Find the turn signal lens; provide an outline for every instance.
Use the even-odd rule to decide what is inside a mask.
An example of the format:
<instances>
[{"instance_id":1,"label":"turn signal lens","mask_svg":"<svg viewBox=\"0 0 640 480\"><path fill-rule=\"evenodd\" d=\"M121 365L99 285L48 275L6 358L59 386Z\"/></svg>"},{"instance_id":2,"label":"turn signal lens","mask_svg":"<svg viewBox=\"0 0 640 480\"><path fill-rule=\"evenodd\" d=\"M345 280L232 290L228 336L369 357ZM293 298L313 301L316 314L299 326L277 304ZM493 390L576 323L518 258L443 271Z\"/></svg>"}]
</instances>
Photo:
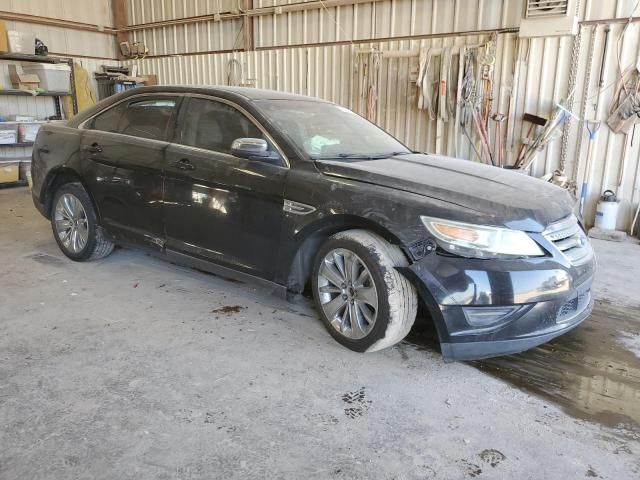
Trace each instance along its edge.
<instances>
[{"instance_id":1,"label":"turn signal lens","mask_svg":"<svg viewBox=\"0 0 640 480\"><path fill-rule=\"evenodd\" d=\"M432 223L433 228L439 232L442 235L450 238L462 240L470 242L476 242L479 238L478 232L474 230L456 226L439 223Z\"/></svg>"},{"instance_id":2,"label":"turn signal lens","mask_svg":"<svg viewBox=\"0 0 640 480\"><path fill-rule=\"evenodd\" d=\"M422 216L421 220L427 229L434 237L440 247L447 251L461 256L473 258L510 258L544 256L545 252L526 232L499 227L469 224Z\"/></svg>"}]
</instances>

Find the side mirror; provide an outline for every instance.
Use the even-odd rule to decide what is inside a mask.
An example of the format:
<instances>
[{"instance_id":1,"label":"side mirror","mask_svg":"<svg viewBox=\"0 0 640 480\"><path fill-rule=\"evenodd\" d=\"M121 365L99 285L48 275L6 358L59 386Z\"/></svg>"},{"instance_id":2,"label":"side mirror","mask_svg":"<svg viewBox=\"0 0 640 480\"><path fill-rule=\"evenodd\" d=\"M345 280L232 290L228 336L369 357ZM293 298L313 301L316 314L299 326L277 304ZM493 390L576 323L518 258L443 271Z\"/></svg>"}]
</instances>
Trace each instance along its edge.
<instances>
[{"instance_id":1,"label":"side mirror","mask_svg":"<svg viewBox=\"0 0 640 480\"><path fill-rule=\"evenodd\" d=\"M264 157L266 158L270 156L270 152L268 150L268 144L264 139L252 138L238 138L232 142L231 149L231 153L236 156L247 159Z\"/></svg>"}]
</instances>

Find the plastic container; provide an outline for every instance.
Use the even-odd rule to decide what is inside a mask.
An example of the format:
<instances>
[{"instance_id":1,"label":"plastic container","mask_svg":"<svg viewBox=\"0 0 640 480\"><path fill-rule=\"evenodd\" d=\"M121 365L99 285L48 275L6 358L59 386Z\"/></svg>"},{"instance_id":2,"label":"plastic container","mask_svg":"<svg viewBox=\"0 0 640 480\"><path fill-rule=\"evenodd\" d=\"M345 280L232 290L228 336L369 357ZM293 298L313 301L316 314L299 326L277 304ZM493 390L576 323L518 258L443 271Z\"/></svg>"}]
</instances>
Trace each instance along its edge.
<instances>
[{"instance_id":1,"label":"plastic container","mask_svg":"<svg viewBox=\"0 0 640 480\"><path fill-rule=\"evenodd\" d=\"M598 203L596 208L595 227L606 230L616 230L618 210L619 210L619 203L614 192L610 190L606 190L603 194L600 201Z\"/></svg>"},{"instance_id":2,"label":"plastic container","mask_svg":"<svg viewBox=\"0 0 640 480\"><path fill-rule=\"evenodd\" d=\"M136 81L121 80L117 80L112 78L100 77L97 76L95 77L98 89L98 97L100 101L108 97L129 89L138 87Z\"/></svg>"},{"instance_id":3,"label":"plastic container","mask_svg":"<svg viewBox=\"0 0 640 480\"><path fill-rule=\"evenodd\" d=\"M61 64L41 64L35 63L33 64L23 64L22 67L24 72L30 74L36 74L40 80L40 87L48 91L63 92L68 93L70 90L70 80L71 68L69 65Z\"/></svg>"},{"instance_id":4,"label":"plastic container","mask_svg":"<svg viewBox=\"0 0 640 480\"><path fill-rule=\"evenodd\" d=\"M18 53L34 55L35 53L35 35L15 30L9 30L7 32L9 52L14 53Z\"/></svg>"},{"instance_id":5,"label":"plastic container","mask_svg":"<svg viewBox=\"0 0 640 480\"><path fill-rule=\"evenodd\" d=\"M18 142L18 125L14 123L12 124L6 124L0 123L0 144L6 145L10 144L14 144Z\"/></svg>"}]
</instances>

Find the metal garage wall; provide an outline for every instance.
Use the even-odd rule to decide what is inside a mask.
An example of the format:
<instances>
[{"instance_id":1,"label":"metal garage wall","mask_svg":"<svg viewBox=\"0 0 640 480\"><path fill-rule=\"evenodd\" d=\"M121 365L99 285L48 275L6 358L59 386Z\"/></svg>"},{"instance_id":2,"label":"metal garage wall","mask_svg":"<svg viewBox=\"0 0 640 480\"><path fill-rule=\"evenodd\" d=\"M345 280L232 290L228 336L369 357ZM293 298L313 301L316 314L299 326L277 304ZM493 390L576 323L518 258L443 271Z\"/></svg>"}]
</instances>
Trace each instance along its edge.
<instances>
[{"instance_id":1,"label":"metal garage wall","mask_svg":"<svg viewBox=\"0 0 640 480\"><path fill-rule=\"evenodd\" d=\"M111 10L111 0L0 0L0 10L16 13L20 13L67 20L92 24L108 26L113 26Z\"/></svg>"},{"instance_id":2,"label":"metal garage wall","mask_svg":"<svg viewBox=\"0 0 640 480\"><path fill-rule=\"evenodd\" d=\"M100 57L116 59L115 41L113 35L97 32L81 31L57 27L12 21L6 22L8 30L18 30L32 33L42 40L48 47L50 52L65 55ZM0 0L0 11L40 16L106 26L112 26L111 0Z\"/></svg>"},{"instance_id":3,"label":"metal garage wall","mask_svg":"<svg viewBox=\"0 0 640 480\"><path fill-rule=\"evenodd\" d=\"M432 34L517 27L522 16L524 2L509 0L381 0L375 2L340 6L294 12L287 12L277 15L257 17L256 35L256 47L266 47L279 45L319 43L346 40L356 40ZM302 3L297 0L254 0L254 6L258 8Z\"/></svg>"},{"instance_id":4,"label":"metal garage wall","mask_svg":"<svg viewBox=\"0 0 640 480\"><path fill-rule=\"evenodd\" d=\"M243 45L241 18L231 20L213 21L166 27L132 32L131 41L140 41L148 46L153 55L167 55L188 52L209 52L217 50L224 50L241 49ZM226 12L233 12L238 13L239 0L126 0L128 24L139 24Z\"/></svg>"},{"instance_id":5,"label":"metal garage wall","mask_svg":"<svg viewBox=\"0 0 640 480\"><path fill-rule=\"evenodd\" d=\"M317 96L348 106L362 114L367 111L361 85L362 67L356 49L416 51L423 47L442 47L478 44L488 41L491 29L513 29L519 26L524 2L508 0L384 0L376 2L257 16L254 21L256 51L149 58L137 62L142 73L157 73L162 84L228 84L230 71L238 76L232 82ZM493 111L506 112L513 91L512 123L506 142L507 159L513 159L528 126L520 120L525 112L549 118L556 103L568 96L574 45L574 37L549 37L518 41L516 32L504 31L497 36ZM416 69L417 57L407 58L381 58L375 121L412 147L421 150L475 159L475 153L464 136L455 134L455 122L431 121L426 111L418 109L413 73ZM616 45L624 24L613 21L610 26L609 49L605 63L605 87L600 96L600 107L597 117L594 109L603 48L605 23L595 26L584 23L577 50L573 112L583 119L606 120L609 103L613 95L619 60L623 67L636 63L640 46L640 23L628 25L619 58ZM631 135L613 134L604 124L594 142L586 218L592 221L598 195L606 188L616 190L622 202L618 228L628 228L633 207L640 201L640 128L632 144ZM241 48L241 19L197 23L136 32L133 37L144 39L153 55L180 54L211 50ZM584 121L572 120L564 139L559 139L539 154L532 168L532 175L541 176L564 166L569 177L580 185L584 176L588 139ZM238 3L207 1L165 0L161 2L128 0L129 24L136 24L181 17L231 11ZM637 0L582 0L578 17L584 22L628 17ZM255 9L290 4L295 2L254 0ZM495 138L494 123L490 122L490 138ZM386 40L363 43L373 37ZM405 36L424 36L428 38L400 38ZM336 41L343 44L316 45ZM473 31L473 35L460 34Z\"/></svg>"},{"instance_id":6,"label":"metal garage wall","mask_svg":"<svg viewBox=\"0 0 640 480\"><path fill-rule=\"evenodd\" d=\"M620 69L624 70L640 61L640 23L633 23L628 26L618 55L618 40L625 26L621 24L605 24L583 26L573 110L581 119L571 122L566 159L566 171L581 185L584 180L588 155L589 136L586 122L603 122L593 141L590 174L587 179L589 186L585 214L585 219L592 220L595 215L595 204L604 190L611 189L616 193L621 201L621 208L618 218L618 228L628 229L632 220L632 216L640 198L640 126L634 129L630 135L616 134L606 125L611 103L615 94ZM605 28L610 28L607 56L602 64L606 33ZM598 86L602 65L603 87ZM590 123L592 129L596 126Z\"/></svg>"}]
</instances>

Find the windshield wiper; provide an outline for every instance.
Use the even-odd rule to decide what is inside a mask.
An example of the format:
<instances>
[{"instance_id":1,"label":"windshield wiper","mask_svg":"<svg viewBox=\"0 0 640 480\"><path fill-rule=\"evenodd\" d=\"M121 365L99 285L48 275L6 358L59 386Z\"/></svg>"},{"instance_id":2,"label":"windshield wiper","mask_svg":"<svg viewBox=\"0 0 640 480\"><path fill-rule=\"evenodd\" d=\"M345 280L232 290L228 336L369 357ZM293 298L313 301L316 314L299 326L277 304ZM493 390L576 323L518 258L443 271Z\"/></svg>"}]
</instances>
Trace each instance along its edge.
<instances>
[{"instance_id":1,"label":"windshield wiper","mask_svg":"<svg viewBox=\"0 0 640 480\"><path fill-rule=\"evenodd\" d=\"M371 160L383 159L388 158L394 155L393 153L389 154L373 154L369 155L363 154L348 154L343 153L339 154L329 155L313 157L314 160L320 160L343 159Z\"/></svg>"}]
</instances>

